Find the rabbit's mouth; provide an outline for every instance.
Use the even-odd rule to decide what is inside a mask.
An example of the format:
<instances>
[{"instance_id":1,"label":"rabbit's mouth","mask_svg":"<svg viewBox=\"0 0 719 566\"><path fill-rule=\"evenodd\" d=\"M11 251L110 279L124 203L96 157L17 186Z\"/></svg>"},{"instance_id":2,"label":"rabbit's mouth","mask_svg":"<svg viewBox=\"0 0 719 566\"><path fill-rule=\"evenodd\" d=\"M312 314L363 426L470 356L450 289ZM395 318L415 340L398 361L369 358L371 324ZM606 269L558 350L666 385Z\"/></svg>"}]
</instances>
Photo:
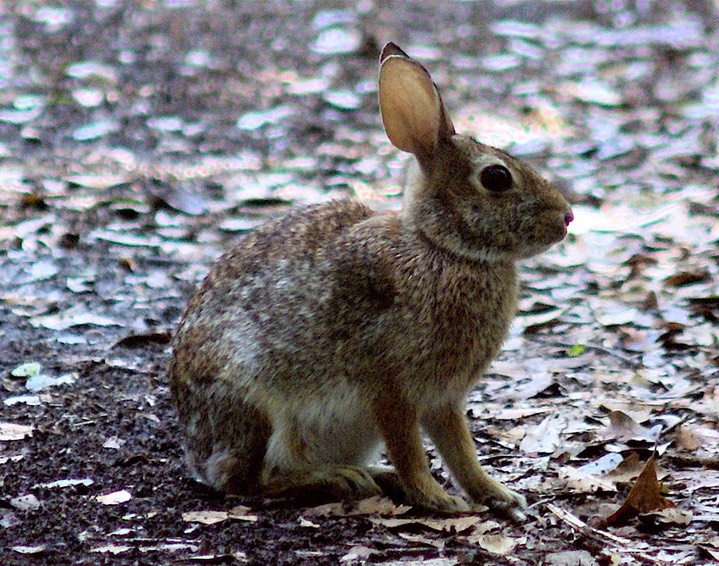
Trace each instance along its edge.
<instances>
[{"instance_id":1,"label":"rabbit's mouth","mask_svg":"<svg viewBox=\"0 0 719 566\"><path fill-rule=\"evenodd\" d=\"M552 229L548 230L549 236L551 240L549 244L550 246L564 239L568 232L568 225L574 220L574 216L571 210L564 212L560 212L557 219L552 222Z\"/></svg>"},{"instance_id":2,"label":"rabbit's mouth","mask_svg":"<svg viewBox=\"0 0 719 566\"><path fill-rule=\"evenodd\" d=\"M545 217L545 221L538 223L531 237L531 243L523 247L521 256L525 259L544 252L564 239L568 232L568 227L574 218L573 214L570 209L569 211L554 212Z\"/></svg>"}]
</instances>

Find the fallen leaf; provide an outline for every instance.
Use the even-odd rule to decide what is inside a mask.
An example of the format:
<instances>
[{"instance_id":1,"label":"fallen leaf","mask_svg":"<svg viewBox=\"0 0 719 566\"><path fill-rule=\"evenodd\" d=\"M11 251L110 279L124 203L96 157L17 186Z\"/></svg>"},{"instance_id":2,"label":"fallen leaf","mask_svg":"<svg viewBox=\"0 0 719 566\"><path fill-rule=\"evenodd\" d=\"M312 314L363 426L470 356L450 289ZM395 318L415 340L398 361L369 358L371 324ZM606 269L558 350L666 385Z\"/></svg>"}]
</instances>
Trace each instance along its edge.
<instances>
[{"instance_id":1,"label":"fallen leaf","mask_svg":"<svg viewBox=\"0 0 719 566\"><path fill-rule=\"evenodd\" d=\"M250 522L254 522L258 520L258 516L246 513L251 509L249 507L241 506L237 506L228 511L215 511L209 510L203 511L187 512L182 514L183 520L187 522L199 523L203 524L210 525L227 520L237 520Z\"/></svg>"},{"instance_id":2,"label":"fallen leaf","mask_svg":"<svg viewBox=\"0 0 719 566\"><path fill-rule=\"evenodd\" d=\"M361 546L353 546L345 555L340 558L340 563L349 562L363 561L373 555L378 553L380 551L373 549L369 548L365 546Z\"/></svg>"},{"instance_id":3,"label":"fallen leaf","mask_svg":"<svg viewBox=\"0 0 719 566\"><path fill-rule=\"evenodd\" d=\"M198 523L210 525L227 520L229 518L229 514L225 511L214 511L208 510L206 511L201 511L187 512L182 514L182 519L187 522Z\"/></svg>"},{"instance_id":4,"label":"fallen leaf","mask_svg":"<svg viewBox=\"0 0 719 566\"><path fill-rule=\"evenodd\" d=\"M6 398L2 403L6 406L12 406L18 404L24 404L30 406L38 406L43 403L43 399L38 395L18 395Z\"/></svg>"},{"instance_id":5,"label":"fallen leaf","mask_svg":"<svg viewBox=\"0 0 719 566\"><path fill-rule=\"evenodd\" d=\"M39 375L41 371L41 364L37 362L28 362L20 365L11 370L10 375L14 377L33 377Z\"/></svg>"},{"instance_id":6,"label":"fallen leaf","mask_svg":"<svg viewBox=\"0 0 719 566\"><path fill-rule=\"evenodd\" d=\"M607 524L620 524L624 523L640 514L644 514L659 510L675 507L675 504L661 495L661 486L657 478L654 453L649 459L622 506L606 519Z\"/></svg>"},{"instance_id":7,"label":"fallen leaf","mask_svg":"<svg viewBox=\"0 0 719 566\"><path fill-rule=\"evenodd\" d=\"M626 456L619 465L609 472L607 472L606 476L616 482L628 482L638 477L641 473L644 467L637 453L636 452L632 452Z\"/></svg>"},{"instance_id":8,"label":"fallen leaf","mask_svg":"<svg viewBox=\"0 0 719 566\"><path fill-rule=\"evenodd\" d=\"M23 459L24 458L24 454L15 454L17 455L7 456L0 456L0 465L5 464L8 462L17 462Z\"/></svg>"},{"instance_id":9,"label":"fallen leaf","mask_svg":"<svg viewBox=\"0 0 719 566\"><path fill-rule=\"evenodd\" d=\"M469 542L477 545L491 553L504 556L510 554L521 540L519 539L514 539L501 534L478 534L480 535L470 536L465 539Z\"/></svg>"},{"instance_id":10,"label":"fallen leaf","mask_svg":"<svg viewBox=\"0 0 719 566\"><path fill-rule=\"evenodd\" d=\"M133 549L131 546L110 544L90 549L90 553L109 553L115 555L123 553Z\"/></svg>"},{"instance_id":11,"label":"fallen leaf","mask_svg":"<svg viewBox=\"0 0 719 566\"><path fill-rule=\"evenodd\" d=\"M707 269L699 269L695 271L681 271L664 279L664 283L666 286L675 287L679 287L712 280L711 279L711 275Z\"/></svg>"},{"instance_id":12,"label":"fallen leaf","mask_svg":"<svg viewBox=\"0 0 719 566\"><path fill-rule=\"evenodd\" d=\"M549 566L595 566L599 564L589 552L585 550L577 550L575 551L567 551L548 554L543 563Z\"/></svg>"},{"instance_id":13,"label":"fallen leaf","mask_svg":"<svg viewBox=\"0 0 719 566\"><path fill-rule=\"evenodd\" d=\"M83 478L81 479L69 479L57 480L52 482L42 483L36 484L31 487L36 488L46 488L50 489L55 488L62 488L71 487L79 485L86 486L92 485L94 483L92 479L88 478Z\"/></svg>"},{"instance_id":14,"label":"fallen leaf","mask_svg":"<svg viewBox=\"0 0 719 566\"><path fill-rule=\"evenodd\" d=\"M27 379L25 386L29 391L38 392L50 387L75 383L77 377L76 374L65 374L57 377L53 377L48 375L43 374L34 376Z\"/></svg>"},{"instance_id":15,"label":"fallen leaf","mask_svg":"<svg viewBox=\"0 0 719 566\"><path fill-rule=\"evenodd\" d=\"M105 189L127 183L132 179L127 175L97 174L83 174L81 175L75 175L67 176L63 179L74 186L95 189Z\"/></svg>"},{"instance_id":16,"label":"fallen leaf","mask_svg":"<svg viewBox=\"0 0 719 566\"><path fill-rule=\"evenodd\" d=\"M561 415L549 415L538 425L529 429L520 443L520 448L523 452L533 454L552 454L561 444L560 435L567 425L567 419Z\"/></svg>"},{"instance_id":17,"label":"fallen leaf","mask_svg":"<svg viewBox=\"0 0 719 566\"><path fill-rule=\"evenodd\" d=\"M46 545L28 546L19 545L15 546L9 547L14 551L21 554L38 554L44 552L46 548Z\"/></svg>"},{"instance_id":18,"label":"fallen leaf","mask_svg":"<svg viewBox=\"0 0 719 566\"><path fill-rule=\"evenodd\" d=\"M128 335L120 339L110 346L112 348L118 347L133 348L139 348L153 344L168 344L171 339L171 334L166 331L162 332L154 332Z\"/></svg>"},{"instance_id":19,"label":"fallen leaf","mask_svg":"<svg viewBox=\"0 0 719 566\"><path fill-rule=\"evenodd\" d=\"M299 517L299 526L305 528L314 528L319 529L320 525L309 520L303 517Z\"/></svg>"},{"instance_id":20,"label":"fallen leaf","mask_svg":"<svg viewBox=\"0 0 719 566\"><path fill-rule=\"evenodd\" d=\"M622 440L636 440L654 443L657 439L663 428L661 424L656 425L651 428L647 428L638 423L629 415L621 411L611 411L608 415L610 424L606 431L606 437Z\"/></svg>"},{"instance_id":21,"label":"fallen leaf","mask_svg":"<svg viewBox=\"0 0 719 566\"><path fill-rule=\"evenodd\" d=\"M618 491L612 482L567 466L558 469L559 479L563 481L567 488L580 493L593 493L599 491L614 492Z\"/></svg>"},{"instance_id":22,"label":"fallen leaf","mask_svg":"<svg viewBox=\"0 0 719 566\"><path fill-rule=\"evenodd\" d=\"M132 497L131 493L126 490L119 490L107 494L99 495L94 498L99 502L105 505L117 505L129 501Z\"/></svg>"},{"instance_id":23,"label":"fallen leaf","mask_svg":"<svg viewBox=\"0 0 719 566\"><path fill-rule=\"evenodd\" d=\"M394 504L390 498L379 496L375 496L352 502L335 502L321 505L305 510L304 515L309 516L338 516L342 517L346 516L367 515L392 516L401 515L410 510L410 506Z\"/></svg>"},{"instance_id":24,"label":"fallen leaf","mask_svg":"<svg viewBox=\"0 0 719 566\"><path fill-rule=\"evenodd\" d=\"M356 503L355 511L351 514L364 515L375 514L381 516L391 516L402 515L411 509L411 506L405 505L396 505L389 497L375 496L361 500Z\"/></svg>"},{"instance_id":25,"label":"fallen leaf","mask_svg":"<svg viewBox=\"0 0 719 566\"><path fill-rule=\"evenodd\" d=\"M551 407L515 408L510 407L501 409L498 413L493 413L492 418L496 420L506 420L515 421L520 420L526 417L551 412L553 410Z\"/></svg>"},{"instance_id":26,"label":"fallen leaf","mask_svg":"<svg viewBox=\"0 0 719 566\"><path fill-rule=\"evenodd\" d=\"M576 344L572 346L571 346L567 352L567 354L571 357L576 357L581 355L585 353L586 349L586 346L582 344Z\"/></svg>"},{"instance_id":27,"label":"fallen leaf","mask_svg":"<svg viewBox=\"0 0 719 566\"><path fill-rule=\"evenodd\" d=\"M107 439L103 444L103 448L109 449L118 450L124 445L126 441L115 436L114 436Z\"/></svg>"},{"instance_id":28,"label":"fallen leaf","mask_svg":"<svg viewBox=\"0 0 719 566\"><path fill-rule=\"evenodd\" d=\"M616 301L601 300L597 298L592 298L589 302L591 308L597 321L604 327L616 326L637 323L640 315L639 311L635 307L628 306Z\"/></svg>"},{"instance_id":29,"label":"fallen leaf","mask_svg":"<svg viewBox=\"0 0 719 566\"><path fill-rule=\"evenodd\" d=\"M691 511L675 508L677 507L668 507L663 509L640 515L641 522L647 522L653 524L680 525L686 526L691 523L693 515Z\"/></svg>"},{"instance_id":30,"label":"fallen leaf","mask_svg":"<svg viewBox=\"0 0 719 566\"><path fill-rule=\"evenodd\" d=\"M168 542L170 543L163 543L155 545L141 546L139 548L140 552L144 553L149 552L165 551L174 552L185 550L192 552L196 552L199 550L199 546L187 543Z\"/></svg>"},{"instance_id":31,"label":"fallen leaf","mask_svg":"<svg viewBox=\"0 0 719 566\"><path fill-rule=\"evenodd\" d=\"M602 475L607 474L616 469L623 461L622 455L615 453L609 453L594 461L584 465L577 469L584 474Z\"/></svg>"},{"instance_id":32,"label":"fallen leaf","mask_svg":"<svg viewBox=\"0 0 719 566\"><path fill-rule=\"evenodd\" d=\"M65 330L77 326L100 326L104 327L111 326L122 326L122 324L110 318L82 310L84 306L80 306L57 314L41 316L31 318L30 323L35 328L42 327L51 330Z\"/></svg>"},{"instance_id":33,"label":"fallen leaf","mask_svg":"<svg viewBox=\"0 0 719 566\"><path fill-rule=\"evenodd\" d=\"M678 427L675 441L677 446L687 451L692 452L701 448L711 443L705 434L707 431L714 432L712 429L684 424Z\"/></svg>"},{"instance_id":34,"label":"fallen leaf","mask_svg":"<svg viewBox=\"0 0 719 566\"><path fill-rule=\"evenodd\" d=\"M41 504L35 495L31 494L26 495L17 497L10 500L10 504L17 509L24 511L34 511L40 508Z\"/></svg>"},{"instance_id":35,"label":"fallen leaf","mask_svg":"<svg viewBox=\"0 0 719 566\"><path fill-rule=\"evenodd\" d=\"M556 308L551 307L546 309L528 313L519 313L513 324L517 327L521 327L525 333L530 334L534 333L543 328L551 325L557 322L559 317L568 310L568 307Z\"/></svg>"},{"instance_id":36,"label":"fallen leaf","mask_svg":"<svg viewBox=\"0 0 719 566\"><path fill-rule=\"evenodd\" d=\"M32 435L35 427L31 425L23 425L6 422L0 422L0 441L8 441L21 440Z\"/></svg>"}]
</instances>

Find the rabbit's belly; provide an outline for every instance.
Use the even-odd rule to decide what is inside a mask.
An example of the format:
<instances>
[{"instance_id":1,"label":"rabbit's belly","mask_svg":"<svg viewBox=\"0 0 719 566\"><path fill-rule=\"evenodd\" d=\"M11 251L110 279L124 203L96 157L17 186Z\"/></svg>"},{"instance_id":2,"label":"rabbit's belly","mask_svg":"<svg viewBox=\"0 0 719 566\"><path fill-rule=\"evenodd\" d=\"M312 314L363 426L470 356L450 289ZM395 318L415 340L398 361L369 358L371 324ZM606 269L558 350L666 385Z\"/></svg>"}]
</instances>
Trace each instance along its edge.
<instances>
[{"instance_id":1,"label":"rabbit's belly","mask_svg":"<svg viewBox=\"0 0 719 566\"><path fill-rule=\"evenodd\" d=\"M273 432L268 444L265 460L266 466L282 469L297 467L298 461L310 466L333 465L366 465L378 458L381 445L381 438L374 420L355 394L346 391L341 394L333 392L320 398L306 399L299 403L288 402L284 408L272 414Z\"/></svg>"}]
</instances>

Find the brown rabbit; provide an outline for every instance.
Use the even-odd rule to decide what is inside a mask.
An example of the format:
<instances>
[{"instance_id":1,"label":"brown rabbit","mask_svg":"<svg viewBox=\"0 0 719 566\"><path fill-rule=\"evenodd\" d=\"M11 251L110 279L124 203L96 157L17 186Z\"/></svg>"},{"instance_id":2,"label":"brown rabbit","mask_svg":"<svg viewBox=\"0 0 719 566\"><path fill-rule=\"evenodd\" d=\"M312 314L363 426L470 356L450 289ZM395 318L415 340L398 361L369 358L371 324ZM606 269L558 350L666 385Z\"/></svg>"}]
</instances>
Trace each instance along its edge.
<instances>
[{"instance_id":1,"label":"brown rabbit","mask_svg":"<svg viewBox=\"0 0 719 566\"><path fill-rule=\"evenodd\" d=\"M378 481L399 480L408 502L425 509L451 513L470 509L464 499L447 494L431 475L420 432L428 434L469 500L506 510L527 505L525 498L488 476L479 463L463 408L467 394L499 351L517 307L516 260L538 254L563 238L573 217L566 199L525 164L502 151L457 134L427 70L389 42L380 58L379 101L386 134L396 147L417 157L417 177L406 187L402 211L378 213L357 202L343 200L297 210L254 231L218 260L185 312L176 339L169 379L185 436L188 465L199 480L224 492L278 496L322 495L340 499L367 497L381 492ZM370 466L384 445L395 470Z\"/></svg>"}]
</instances>

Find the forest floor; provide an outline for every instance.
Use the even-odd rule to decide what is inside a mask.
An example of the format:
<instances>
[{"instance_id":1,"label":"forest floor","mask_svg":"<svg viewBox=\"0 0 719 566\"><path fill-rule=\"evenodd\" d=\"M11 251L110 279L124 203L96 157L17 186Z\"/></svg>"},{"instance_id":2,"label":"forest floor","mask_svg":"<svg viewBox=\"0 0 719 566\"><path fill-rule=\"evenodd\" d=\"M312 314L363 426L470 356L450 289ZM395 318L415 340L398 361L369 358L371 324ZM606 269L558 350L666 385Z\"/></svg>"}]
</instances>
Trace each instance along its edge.
<instances>
[{"instance_id":1,"label":"forest floor","mask_svg":"<svg viewBox=\"0 0 719 566\"><path fill-rule=\"evenodd\" d=\"M161 564L194 563L312 564L358 563L489 564L719 564L719 152L719 16L716 1L601 2L278 2L158 1L37 2L28 0L0 5L0 564ZM470 397L467 408L482 463L530 500L526 521L518 525L484 511L450 517L427 515L387 499L325 505L224 497L188 479L166 375L170 338L187 301L215 258L243 233L292 207L352 195L378 208L398 208L405 157L388 145L381 127L375 95L379 46L391 39L429 68L459 129L531 162L568 196L576 217L566 241L522 266L521 311L500 357ZM432 470L447 487L452 482L431 448ZM635 489L619 518L613 515Z\"/></svg>"}]
</instances>

